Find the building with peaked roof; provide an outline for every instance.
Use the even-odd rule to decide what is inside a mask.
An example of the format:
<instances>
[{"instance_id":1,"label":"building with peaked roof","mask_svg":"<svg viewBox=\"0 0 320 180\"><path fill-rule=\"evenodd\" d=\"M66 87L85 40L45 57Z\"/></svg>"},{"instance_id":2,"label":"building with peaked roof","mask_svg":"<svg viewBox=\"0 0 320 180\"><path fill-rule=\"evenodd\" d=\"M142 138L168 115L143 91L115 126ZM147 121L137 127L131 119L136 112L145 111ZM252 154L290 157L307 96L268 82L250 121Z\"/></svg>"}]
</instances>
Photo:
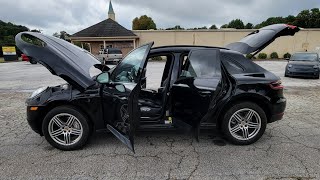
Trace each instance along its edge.
<instances>
[{"instance_id":1,"label":"building with peaked roof","mask_svg":"<svg viewBox=\"0 0 320 180\"><path fill-rule=\"evenodd\" d=\"M82 44L82 48L86 44L88 45L88 49L91 53L96 55L99 54L99 51L108 47L114 48L118 48L122 50L123 54L126 54L134 48L136 47L138 36L131 31L125 28L116 22L115 15L112 4L111 0L110 1L109 5L108 18L96 24L82 30L72 35L70 39L72 43L79 42Z\"/></svg>"}]
</instances>

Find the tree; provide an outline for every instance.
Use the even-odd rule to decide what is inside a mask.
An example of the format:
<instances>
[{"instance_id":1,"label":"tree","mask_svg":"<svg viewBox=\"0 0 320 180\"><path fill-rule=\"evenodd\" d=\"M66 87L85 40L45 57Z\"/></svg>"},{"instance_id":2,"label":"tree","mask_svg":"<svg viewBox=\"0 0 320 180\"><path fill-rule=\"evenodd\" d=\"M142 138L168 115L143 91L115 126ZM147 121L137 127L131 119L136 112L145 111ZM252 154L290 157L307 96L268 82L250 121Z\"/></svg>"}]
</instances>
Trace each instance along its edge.
<instances>
[{"instance_id":1,"label":"tree","mask_svg":"<svg viewBox=\"0 0 320 180\"><path fill-rule=\"evenodd\" d=\"M236 20L232 20L230 23L229 21L228 28L243 29L244 29L245 26L244 25L243 21L239 19L234 19Z\"/></svg>"},{"instance_id":2,"label":"tree","mask_svg":"<svg viewBox=\"0 0 320 180\"><path fill-rule=\"evenodd\" d=\"M16 25L10 22L7 23L0 20L0 46L7 45L14 45L15 43L15 39L14 39L17 34L24 31L29 31L29 29L27 27L19 25Z\"/></svg>"},{"instance_id":3,"label":"tree","mask_svg":"<svg viewBox=\"0 0 320 180\"><path fill-rule=\"evenodd\" d=\"M228 28L228 24L225 24L221 26L220 29L224 28Z\"/></svg>"},{"instance_id":4,"label":"tree","mask_svg":"<svg viewBox=\"0 0 320 180\"><path fill-rule=\"evenodd\" d=\"M195 30L208 29L206 26L201 27L189 28L189 30Z\"/></svg>"},{"instance_id":5,"label":"tree","mask_svg":"<svg viewBox=\"0 0 320 180\"><path fill-rule=\"evenodd\" d=\"M214 25L213 25L208 29L217 29L217 27L214 23Z\"/></svg>"},{"instance_id":6,"label":"tree","mask_svg":"<svg viewBox=\"0 0 320 180\"><path fill-rule=\"evenodd\" d=\"M68 40L68 37L70 37L70 33L69 35L66 31L60 31L60 33L56 32L52 35L54 36L61 39L66 40Z\"/></svg>"},{"instance_id":7,"label":"tree","mask_svg":"<svg viewBox=\"0 0 320 180\"><path fill-rule=\"evenodd\" d=\"M41 33L41 30L39 29L34 29L30 31L32 32L36 32Z\"/></svg>"},{"instance_id":8,"label":"tree","mask_svg":"<svg viewBox=\"0 0 320 180\"><path fill-rule=\"evenodd\" d=\"M248 23L245 25L245 29L253 29L253 24L252 23Z\"/></svg>"},{"instance_id":9,"label":"tree","mask_svg":"<svg viewBox=\"0 0 320 180\"><path fill-rule=\"evenodd\" d=\"M165 29L167 30L182 30L186 29L180 26L181 25L175 25L177 26L170 28Z\"/></svg>"},{"instance_id":10,"label":"tree","mask_svg":"<svg viewBox=\"0 0 320 180\"><path fill-rule=\"evenodd\" d=\"M135 30L146 30L155 29L156 31L156 25L152 18L147 16L148 15L144 15L139 18L138 17L134 18L133 22L132 23L132 29Z\"/></svg>"}]
</instances>

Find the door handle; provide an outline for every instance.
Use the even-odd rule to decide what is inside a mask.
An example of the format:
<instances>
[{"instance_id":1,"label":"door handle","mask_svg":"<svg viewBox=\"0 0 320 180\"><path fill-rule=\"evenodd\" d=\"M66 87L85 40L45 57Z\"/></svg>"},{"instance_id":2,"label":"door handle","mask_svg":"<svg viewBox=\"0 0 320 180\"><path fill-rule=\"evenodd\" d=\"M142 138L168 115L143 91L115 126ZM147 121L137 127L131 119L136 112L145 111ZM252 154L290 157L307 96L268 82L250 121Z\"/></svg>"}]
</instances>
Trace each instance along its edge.
<instances>
[{"instance_id":1,"label":"door handle","mask_svg":"<svg viewBox=\"0 0 320 180\"><path fill-rule=\"evenodd\" d=\"M210 91L200 91L199 94L204 96L211 95L213 93Z\"/></svg>"}]
</instances>

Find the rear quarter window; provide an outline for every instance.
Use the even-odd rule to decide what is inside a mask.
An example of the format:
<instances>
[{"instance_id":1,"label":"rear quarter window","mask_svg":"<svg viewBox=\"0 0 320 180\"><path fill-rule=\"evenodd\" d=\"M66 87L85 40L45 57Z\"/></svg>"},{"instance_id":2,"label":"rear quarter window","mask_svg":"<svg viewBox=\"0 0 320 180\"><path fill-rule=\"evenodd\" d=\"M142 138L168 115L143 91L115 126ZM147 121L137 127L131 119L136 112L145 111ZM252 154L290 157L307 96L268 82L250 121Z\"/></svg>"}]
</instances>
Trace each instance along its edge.
<instances>
[{"instance_id":1,"label":"rear quarter window","mask_svg":"<svg viewBox=\"0 0 320 180\"><path fill-rule=\"evenodd\" d=\"M266 71L266 70L253 62L252 61L251 59L247 59L244 55L235 53L224 53L226 52L222 53L222 62L230 74L234 74L251 73L262 73Z\"/></svg>"}]
</instances>

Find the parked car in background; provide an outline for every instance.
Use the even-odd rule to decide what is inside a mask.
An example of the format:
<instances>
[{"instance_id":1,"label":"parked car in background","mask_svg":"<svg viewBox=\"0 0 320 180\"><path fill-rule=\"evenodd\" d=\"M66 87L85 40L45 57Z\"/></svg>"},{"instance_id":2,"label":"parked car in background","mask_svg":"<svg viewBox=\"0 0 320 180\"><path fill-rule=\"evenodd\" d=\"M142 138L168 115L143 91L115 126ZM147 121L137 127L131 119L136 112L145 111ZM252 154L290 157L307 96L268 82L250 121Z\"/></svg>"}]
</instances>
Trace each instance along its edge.
<instances>
[{"instance_id":1,"label":"parked car in background","mask_svg":"<svg viewBox=\"0 0 320 180\"><path fill-rule=\"evenodd\" d=\"M37 61L36 61L31 57L26 56L28 55L22 54L21 55L22 61L27 61L31 63L32 64L37 64Z\"/></svg>"},{"instance_id":2,"label":"parked car in background","mask_svg":"<svg viewBox=\"0 0 320 180\"><path fill-rule=\"evenodd\" d=\"M119 62L122 58L122 51L120 49L114 48L107 48L103 50L100 50L99 52L98 58L100 61L101 62L105 64L115 62Z\"/></svg>"},{"instance_id":3,"label":"parked car in background","mask_svg":"<svg viewBox=\"0 0 320 180\"><path fill-rule=\"evenodd\" d=\"M292 55L286 67L285 73L285 77L311 77L317 79L319 79L319 73L320 65L319 56L317 53L309 52L300 52Z\"/></svg>"},{"instance_id":4,"label":"parked car in background","mask_svg":"<svg viewBox=\"0 0 320 180\"><path fill-rule=\"evenodd\" d=\"M52 74L59 76L69 84L52 87L47 87L36 90L27 100L27 119L29 124L34 131L44 136L51 145L62 150L75 150L84 146L93 131L107 129L130 149L134 152L134 136L137 130L177 130L183 128L194 128L193 135L199 140L200 129L204 128L214 131L214 128L221 130L231 143L239 145L247 145L256 142L264 134L267 124L282 119L286 106L286 100L283 94L283 87L279 77L261 67L243 55L261 51L278 37L292 35L299 31L298 27L281 24L276 24L258 30L250 34L240 41L230 44L225 47L187 46L168 46L152 48L153 42L143 45L131 51L118 65L111 69L99 64L98 60L89 53L72 44L62 40L39 33L25 32L19 33L16 37L16 43L21 52L27 52L48 68ZM162 74L159 78L161 82L157 90L146 89L146 68L150 60L159 56L165 57L166 61ZM89 72L93 66L103 71L100 75L92 77Z\"/></svg>"}]
</instances>

